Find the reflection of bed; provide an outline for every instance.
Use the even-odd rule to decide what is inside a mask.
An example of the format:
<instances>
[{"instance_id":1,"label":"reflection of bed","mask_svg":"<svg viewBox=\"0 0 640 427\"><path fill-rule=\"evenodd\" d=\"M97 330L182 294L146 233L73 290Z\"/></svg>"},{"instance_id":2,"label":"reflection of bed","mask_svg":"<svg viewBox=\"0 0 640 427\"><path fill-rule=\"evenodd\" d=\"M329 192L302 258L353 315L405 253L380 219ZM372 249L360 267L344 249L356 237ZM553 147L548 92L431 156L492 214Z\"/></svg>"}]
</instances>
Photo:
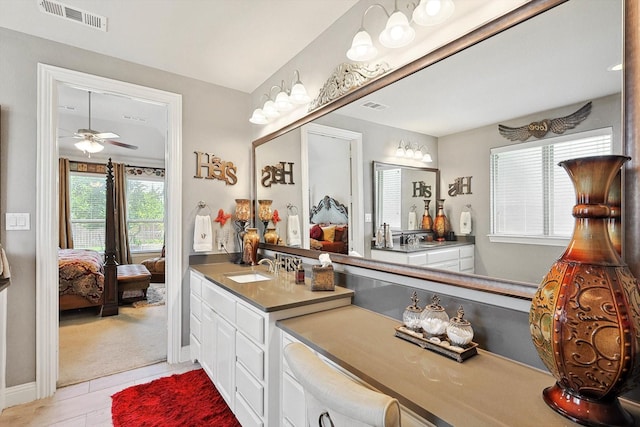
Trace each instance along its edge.
<instances>
[{"instance_id":1,"label":"reflection of bed","mask_svg":"<svg viewBox=\"0 0 640 427\"><path fill-rule=\"evenodd\" d=\"M60 310L102 305L104 289L104 277L102 256L97 252L91 250L75 249L59 249L58 255L59 271L59 300Z\"/></svg>"},{"instance_id":2,"label":"reflection of bed","mask_svg":"<svg viewBox=\"0 0 640 427\"><path fill-rule=\"evenodd\" d=\"M324 196L324 198L315 206L310 210L310 249L338 253L348 253L348 211L346 206L340 203L330 196Z\"/></svg>"}]
</instances>

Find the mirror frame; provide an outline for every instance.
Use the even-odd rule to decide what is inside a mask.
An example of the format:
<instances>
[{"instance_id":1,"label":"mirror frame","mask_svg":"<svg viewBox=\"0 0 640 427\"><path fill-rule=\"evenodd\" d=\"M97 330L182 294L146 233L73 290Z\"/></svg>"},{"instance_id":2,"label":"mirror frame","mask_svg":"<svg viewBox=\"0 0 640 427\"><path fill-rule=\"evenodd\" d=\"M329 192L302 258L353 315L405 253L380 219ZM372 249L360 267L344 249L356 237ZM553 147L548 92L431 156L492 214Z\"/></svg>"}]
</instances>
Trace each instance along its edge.
<instances>
[{"instance_id":1,"label":"mirror frame","mask_svg":"<svg viewBox=\"0 0 640 427\"><path fill-rule=\"evenodd\" d=\"M406 165L377 161L372 161L372 198L373 235L375 236L381 224L378 218L379 213L377 209L379 205L378 200L379 195L378 190L377 166L387 166L420 171L435 173L435 179L436 181L434 194L430 199L434 201L440 198L440 170L436 168L432 168ZM408 232L412 231L417 232L425 232L426 230L419 229L413 230L406 230L402 229L400 230L393 230L397 232ZM420 222L423 216L419 216L418 219ZM435 203L430 206L435 207Z\"/></svg>"},{"instance_id":2,"label":"mirror frame","mask_svg":"<svg viewBox=\"0 0 640 427\"><path fill-rule=\"evenodd\" d=\"M623 242L623 258L636 278L640 276L640 107L640 5L636 0L623 0L624 13L623 44L624 55L623 88L623 153L633 158L624 165L624 191L622 227L624 231ZM533 0L518 8L423 56L378 78L367 84L311 112L294 122L254 141L252 163L255 162L255 148L273 139L405 77L410 75L557 6L569 0ZM390 263L332 253L332 259L334 263L374 270L517 298L531 300L536 290L532 284L507 280ZM260 248L311 258L317 258L317 252L303 249L261 243ZM255 165L252 169L255 175Z\"/></svg>"}]
</instances>

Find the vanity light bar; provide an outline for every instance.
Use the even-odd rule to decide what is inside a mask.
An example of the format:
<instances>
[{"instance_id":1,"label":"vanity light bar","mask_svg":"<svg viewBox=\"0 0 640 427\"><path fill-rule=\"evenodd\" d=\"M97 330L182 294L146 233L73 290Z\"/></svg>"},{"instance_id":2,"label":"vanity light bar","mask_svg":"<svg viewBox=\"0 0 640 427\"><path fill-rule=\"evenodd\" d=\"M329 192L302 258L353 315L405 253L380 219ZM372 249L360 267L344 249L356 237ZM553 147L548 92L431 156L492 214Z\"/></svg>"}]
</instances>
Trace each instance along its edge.
<instances>
[{"instance_id":1,"label":"vanity light bar","mask_svg":"<svg viewBox=\"0 0 640 427\"><path fill-rule=\"evenodd\" d=\"M280 86L272 86L268 94L263 95L267 100L262 106L255 109L249 121L252 123L262 125L268 123L271 118L279 117L282 112L287 112L295 108L296 105L301 105L308 104L311 100L304 86L300 80L299 71L295 69L294 74L294 78L291 85L291 89L287 89L283 80ZM275 99L270 98L274 88L278 90Z\"/></svg>"}]
</instances>

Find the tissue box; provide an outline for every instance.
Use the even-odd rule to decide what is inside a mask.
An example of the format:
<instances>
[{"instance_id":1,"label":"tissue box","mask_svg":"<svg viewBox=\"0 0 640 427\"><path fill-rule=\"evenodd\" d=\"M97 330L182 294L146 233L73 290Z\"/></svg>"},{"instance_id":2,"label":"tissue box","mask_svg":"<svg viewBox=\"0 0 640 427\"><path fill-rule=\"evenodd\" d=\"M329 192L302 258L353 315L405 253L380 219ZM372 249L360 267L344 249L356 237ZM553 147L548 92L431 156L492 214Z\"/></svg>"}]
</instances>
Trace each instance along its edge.
<instances>
[{"instance_id":1,"label":"tissue box","mask_svg":"<svg viewBox=\"0 0 640 427\"><path fill-rule=\"evenodd\" d=\"M332 291L335 289L334 280L334 273L333 266L330 265L326 267L316 266L312 266L312 272L311 291Z\"/></svg>"}]
</instances>

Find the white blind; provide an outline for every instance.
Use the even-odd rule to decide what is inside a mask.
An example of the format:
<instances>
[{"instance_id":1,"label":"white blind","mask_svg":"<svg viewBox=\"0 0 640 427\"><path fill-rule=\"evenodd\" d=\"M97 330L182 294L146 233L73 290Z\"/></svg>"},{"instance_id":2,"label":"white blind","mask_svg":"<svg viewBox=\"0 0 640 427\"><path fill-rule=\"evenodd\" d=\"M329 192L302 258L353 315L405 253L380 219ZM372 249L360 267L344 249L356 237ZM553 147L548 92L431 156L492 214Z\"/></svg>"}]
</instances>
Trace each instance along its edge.
<instances>
[{"instance_id":1,"label":"white blind","mask_svg":"<svg viewBox=\"0 0 640 427\"><path fill-rule=\"evenodd\" d=\"M384 199L381 207L383 223L389 224L392 229L401 229L401 168L395 168L393 169L387 169L380 171L381 181L380 185Z\"/></svg>"},{"instance_id":2,"label":"white blind","mask_svg":"<svg viewBox=\"0 0 640 427\"><path fill-rule=\"evenodd\" d=\"M591 131L537 141L491 149L491 190L492 212L492 234L499 235L569 237L573 230L574 219L571 214L575 199L573 186L567 173L557 164L562 161L574 158L608 154L612 154L612 128L606 128Z\"/></svg>"}]
</instances>

